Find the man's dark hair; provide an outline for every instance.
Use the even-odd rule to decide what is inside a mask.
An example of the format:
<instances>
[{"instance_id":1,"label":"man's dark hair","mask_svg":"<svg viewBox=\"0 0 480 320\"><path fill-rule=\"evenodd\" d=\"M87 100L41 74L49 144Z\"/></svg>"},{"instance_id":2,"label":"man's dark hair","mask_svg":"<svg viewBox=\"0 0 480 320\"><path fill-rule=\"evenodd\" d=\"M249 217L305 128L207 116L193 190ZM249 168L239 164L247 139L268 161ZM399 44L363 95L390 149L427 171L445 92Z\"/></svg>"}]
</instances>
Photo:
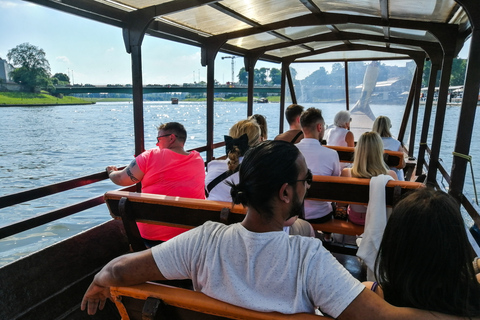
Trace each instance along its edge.
<instances>
[{"instance_id":1,"label":"man's dark hair","mask_svg":"<svg viewBox=\"0 0 480 320\"><path fill-rule=\"evenodd\" d=\"M187 133L183 125L177 122L170 122L162 124L156 129L164 131L167 133L171 133L176 135L177 139L184 143L185 143L187 137Z\"/></svg>"},{"instance_id":2,"label":"man's dark hair","mask_svg":"<svg viewBox=\"0 0 480 320\"><path fill-rule=\"evenodd\" d=\"M292 183L298 179L299 169L297 166L296 161L300 153L299 149L292 144L284 141L275 140L277 141L265 141L247 151L240 166L239 173L239 184L228 183L231 187L231 195L234 203L253 208L261 214L268 220L273 216L273 208L271 204L272 200L284 183Z\"/></svg>"},{"instance_id":3,"label":"man's dark hair","mask_svg":"<svg viewBox=\"0 0 480 320\"><path fill-rule=\"evenodd\" d=\"M295 122L295 119L303 113L304 107L300 105L296 104L291 104L293 105L288 106L285 112L285 116L289 125L290 125Z\"/></svg>"},{"instance_id":4,"label":"man's dark hair","mask_svg":"<svg viewBox=\"0 0 480 320\"><path fill-rule=\"evenodd\" d=\"M308 108L305 112L303 112L300 118L300 123L303 129L304 128L313 129L313 128L317 123L321 121L324 122L324 121L321 110L316 108L310 107L312 108Z\"/></svg>"}]
</instances>

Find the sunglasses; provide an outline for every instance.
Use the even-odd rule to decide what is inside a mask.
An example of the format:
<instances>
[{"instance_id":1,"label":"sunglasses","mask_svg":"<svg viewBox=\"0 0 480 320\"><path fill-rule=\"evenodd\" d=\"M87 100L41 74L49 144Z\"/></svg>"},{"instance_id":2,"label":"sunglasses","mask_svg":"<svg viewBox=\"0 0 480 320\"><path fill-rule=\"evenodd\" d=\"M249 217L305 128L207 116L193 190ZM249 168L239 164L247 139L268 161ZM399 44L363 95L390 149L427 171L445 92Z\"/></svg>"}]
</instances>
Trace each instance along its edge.
<instances>
[{"instance_id":1,"label":"sunglasses","mask_svg":"<svg viewBox=\"0 0 480 320\"><path fill-rule=\"evenodd\" d=\"M309 185L311 185L313 180L313 176L311 171L312 170L308 169L305 179L296 180L295 182L305 182Z\"/></svg>"}]
</instances>

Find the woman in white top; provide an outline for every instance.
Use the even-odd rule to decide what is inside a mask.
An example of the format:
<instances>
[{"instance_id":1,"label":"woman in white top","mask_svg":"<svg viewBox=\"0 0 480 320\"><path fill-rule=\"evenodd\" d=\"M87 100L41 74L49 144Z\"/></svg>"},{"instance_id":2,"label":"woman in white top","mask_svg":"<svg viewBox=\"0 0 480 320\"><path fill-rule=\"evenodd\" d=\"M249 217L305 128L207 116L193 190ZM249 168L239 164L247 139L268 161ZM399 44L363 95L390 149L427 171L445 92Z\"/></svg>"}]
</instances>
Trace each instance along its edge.
<instances>
[{"instance_id":1,"label":"woman in white top","mask_svg":"<svg viewBox=\"0 0 480 320\"><path fill-rule=\"evenodd\" d=\"M261 130L256 120L240 120L232 126L229 131L229 136L224 136L226 149L227 159L223 160L214 160L208 163L205 185L208 200L225 201L231 202L230 188L225 181L231 181L238 184L238 168L246 151L251 147L257 145L261 140Z\"/></svg>"},{"instance_id":2,"label":"woman in white top","mask_svg":"<svg viewBox=\"0 0 480 320\"><path fill-rule=\"evenodd\" d=\"M373 131L378 133L382 139L384 148L386 150L405 152L402 145L401 142L393 138L390 130L391 126L391 122L389 118L385 116L378 116L374 122L372 130ZM400 169L395 167L390 167L391 170L395 171L400 181L404 181L404 175L403 168ZM404 164L405 167L405 161Z\"/></svg>"},{"instance_id":3,"label":"woman in white top","mask_svg":"<svg viewBox=\"0 0 480 320\"><path fill-rule=\"evenodd\" d=\"M360 136L355 149L354 159L352 168L344 168L341 173L341 176L360 178L371 178L382 174L389 175L396 180L398 180L396 173L388 168L383 159L383 144L379 135L375 132L366 132ZM348 208L348 216L350 221L356 224L364 225L367 207L363 205L350 204Z\"/></svg>"},{"instance_id":4,"label":"woman in white top","mask_svg":"<svg viewBox=\"0 0 480 320\"><path fill-rule=\"evenodd\" d=\"M350 129L350 123L352 120L350 113L348 111L342 110L335 115L334 120L334 127L328 130L325 135L325 139L328 145L335 146L343 146L354 147L354 136Z\"/></svg>"}]
</instances>

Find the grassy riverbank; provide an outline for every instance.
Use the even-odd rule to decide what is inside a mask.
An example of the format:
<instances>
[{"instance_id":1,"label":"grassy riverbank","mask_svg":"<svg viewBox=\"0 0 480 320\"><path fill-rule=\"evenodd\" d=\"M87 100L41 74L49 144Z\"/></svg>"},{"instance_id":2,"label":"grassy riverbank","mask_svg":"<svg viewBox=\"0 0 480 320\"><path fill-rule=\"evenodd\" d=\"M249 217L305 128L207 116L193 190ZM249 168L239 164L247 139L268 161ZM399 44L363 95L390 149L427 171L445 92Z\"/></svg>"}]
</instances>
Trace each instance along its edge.
<instances>
[{"instance_id":1,"label":"grassy riverbank","mask_svg":"<svg viewBox=\"0 0 480 320\"><path fill-rule=\"evenodd\" d=\"M0 92L0 106L17 105L45 105L68 104L91 104L95 102L89 101L87 100L69 96L57 97L44 93L37 93L15 92Z\"/></svg>"}]
</instances>

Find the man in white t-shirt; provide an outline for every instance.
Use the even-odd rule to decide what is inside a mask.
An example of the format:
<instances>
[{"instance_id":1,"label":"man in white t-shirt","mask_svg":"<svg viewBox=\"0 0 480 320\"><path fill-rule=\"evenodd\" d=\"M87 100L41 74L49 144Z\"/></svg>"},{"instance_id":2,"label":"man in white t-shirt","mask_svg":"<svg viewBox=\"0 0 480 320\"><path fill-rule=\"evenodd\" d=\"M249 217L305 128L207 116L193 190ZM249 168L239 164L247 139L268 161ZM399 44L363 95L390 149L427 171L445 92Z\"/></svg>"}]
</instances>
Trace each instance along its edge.
<instances>
[{"instance_id":1,"label":"man in white t-shirt","mask_svg":"<svg viewBox=\"0 0 480 320\"><path fill-rule=\"evenodd\" d=\"M302 207L302 203L312 178L301 152L293 145L283 141L266 141L249 150L245 156L239 171L240 178L239 183L232 186L232 198L235 203L241 203L248 208L244 221L227 226L219 223L209 222L150 249L116 258L107 264L95 277L85 294L80 307L92 314L104 307L111 286L123 286L137 284L150 280L180 279L191 278L195 289L219 300L258 311L277 311L283 313L313 312L317 306L325 313L339 319L450 319L454 317L408 308L398 308L390 305L372 291L367 289L347 272L324 247L318 239L299 236L288 236L283 230L284 221L298 214Z\"/></svg>"},{"instance_id":2,"label":"man in white t-shirt","mask_svg":"<svg viewBox=\"0 0 480 320\"><path fill-rule=\"evenodd\" d=\"M300 142L296 144L297 148L302 152L308 167L314 175L339 176L341 171L339 157L337 152L321 145L320 141L322 140L325 130L325 123L320 109L315 108L309 108L303 112L300 118L300 122L304 133L304 137ZM311 223L322 223L326 222L332 218L333 214L332 204L330 202L310 200L305 200L305 220ZM324 233L324 237L325 241L331 241L331 233Z\"/></svg>"}]
</instances>

